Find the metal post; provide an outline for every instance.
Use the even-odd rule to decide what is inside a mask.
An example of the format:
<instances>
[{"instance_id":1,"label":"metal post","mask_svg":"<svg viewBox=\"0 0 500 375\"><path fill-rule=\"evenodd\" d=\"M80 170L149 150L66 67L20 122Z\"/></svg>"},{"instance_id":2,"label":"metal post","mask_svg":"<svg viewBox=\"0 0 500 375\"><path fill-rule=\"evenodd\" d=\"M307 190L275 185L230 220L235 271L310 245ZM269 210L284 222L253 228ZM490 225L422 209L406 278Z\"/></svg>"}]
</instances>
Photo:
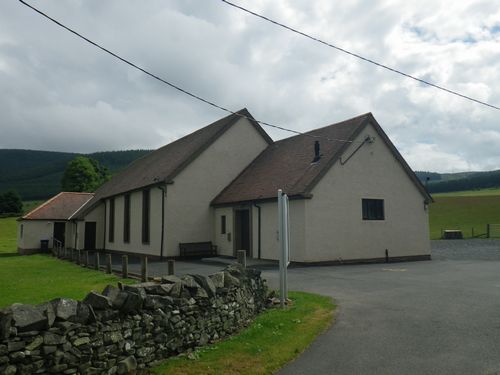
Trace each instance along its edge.
<instances>
[{"instance_id":1,"label":"metal post","mask_svg":"<svg viewBox=\"0 0 500 375\"><path fill-rule=\"evenodd\" d=\"M81 250L76 250L77 252L77 257L76 261L77 265L80 265L81 263Z\"/></svg>"},{"instance_id":2,"label":"metal post","mask_svg":"<svg viewBox=\"0 0 500 375\"><path fill-rule=\"evenodd\" d=\"M141 259L141 279L144 283L145 282L148 280L148 258L145 256L144 255Z\"/></svg>"},{"instance_id":3,"label":"metal post","mask_svg":"<svg viewBox=\"0 0 500 375\"><path fill-rule=\"evenodd\" d=\"M243 266L243 268L246 268L246 250L237 250L237 262Z\"/></svg>"},{"instance_id":4,"label":"metal post","mask_svg":"<svg viewBox=\"0 0 500 375\"><path fill-rule=\"evenodd\" d=\"M128 257L127 255L123 255L122 258L122 278L128 278Z\"/></svg>"},{"instance_id":5,"label":"metal post","mask_svg":"<svg viewBox=\"0 0 500 375\"><path fill-rule=\"evenodd\" d=\"M112 273L112 256L111 254L107 254L107 273L110 274Z\"/></svg>"},{"instance_id":6,"label":"metal post","mask_svg":"<svg viewBox=\"0 0 500 375\"><path fill-rule=\"evenodd\" d=\"M284 286L284 299L286 304L288 298L288 294L287 270L289 263L289 213L288 196L285 194L283 194L283 201L282 205L283 209L283 242L284 252L283 256L284 260L284 270L283 274Z\"/></svg>"},{"instance_id":7,"label":"metal post","mask_svg":"<svg viewBox=\"0 0 500 375\"><path fill-rule=\"evenodd\" d=\"M167 262L168 271L168 275L174 275L175 273L175 260L169 259Z\"/></svg>"},{"instance_id":8,"label":"metal post","mask_svg":"<svg viewBox=\"0 0 500 375\"><path fill-rule=\"evenodd\" d=\"M89 261L89 251L85 251L85 261L84 266L87 267L88 267L90 262Z\"/></svg>"},{"instance_id":9,"label":"metal post","mask_svg":"<svg viewBox=\"0 0 500 375\"><path fill-rule=\"evenodd\" d=\"M100 269L100 254L101 253L97 252L95 254L95 269L99 271Z\"/></svg>"},{"instance_id":10,"label":"metal post","mask_svg":"<svg viewBox=\"0 0 500 375\"><path fill-rule=\"evenodd\" d=\"M284 270L285 270L284 264L285 260L284 258L283 223L283 202L282 191L280 188L278 191L278 228L279 250L279 260L280 282L280 304L281 308L284 308L285 304Z\"/></svg>"}]
</instances>

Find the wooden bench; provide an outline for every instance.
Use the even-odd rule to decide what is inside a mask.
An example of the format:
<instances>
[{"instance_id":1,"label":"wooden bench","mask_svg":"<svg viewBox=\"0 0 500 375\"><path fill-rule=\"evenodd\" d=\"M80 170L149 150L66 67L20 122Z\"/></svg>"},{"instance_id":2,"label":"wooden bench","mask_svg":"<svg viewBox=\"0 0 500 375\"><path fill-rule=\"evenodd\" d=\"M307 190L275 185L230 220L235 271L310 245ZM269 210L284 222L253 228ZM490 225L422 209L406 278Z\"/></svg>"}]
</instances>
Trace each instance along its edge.
<instances>
[{"instance_id":1,"label":"wooden bench","mask_svg":"<svg viewBox=\"0 0 500 375\"><path fill-rule=\"evenodd\" d=\"M443 233L443 239L463 239L463 235L461 230L444 230Z\"/></svg>"},{"instance_id":2,"label":"wooden bench","mask_svg":"<svg viewBox=\"0 0 500 375\"><path fill-rule=\"evenodd\" d=\"M217 247L210 242L197 242L193 243L179 243L180 257L185 258L190 258L195 257L200 258L217 256Z\"/></svg>"}]
</instances>

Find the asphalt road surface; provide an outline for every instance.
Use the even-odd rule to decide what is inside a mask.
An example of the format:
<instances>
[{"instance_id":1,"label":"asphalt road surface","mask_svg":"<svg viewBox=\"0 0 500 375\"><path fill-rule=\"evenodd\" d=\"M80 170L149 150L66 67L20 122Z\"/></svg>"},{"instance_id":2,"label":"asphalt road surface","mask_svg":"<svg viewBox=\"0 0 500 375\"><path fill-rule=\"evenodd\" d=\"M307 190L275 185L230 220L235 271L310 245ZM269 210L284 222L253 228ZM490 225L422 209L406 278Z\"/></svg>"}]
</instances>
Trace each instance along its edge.
<instances>
[{"instance_id":1,"label":"asphalt road surface","mask_svg":"<svg viewBox=\"0 0 500 375\"><path fill-rule=\"evenodd\" d=\"M320 374L350 375L363 374L426 374L453 375L500 374L500 241L433 241L433 261L350 266L297 268L289 270L290 290L310 291L334 297L339 305L335 324L315 341L299 358L280 371L279 375ZM277 287L277 272L263 272L272 287Z\"/></svg>"}]
</instances>

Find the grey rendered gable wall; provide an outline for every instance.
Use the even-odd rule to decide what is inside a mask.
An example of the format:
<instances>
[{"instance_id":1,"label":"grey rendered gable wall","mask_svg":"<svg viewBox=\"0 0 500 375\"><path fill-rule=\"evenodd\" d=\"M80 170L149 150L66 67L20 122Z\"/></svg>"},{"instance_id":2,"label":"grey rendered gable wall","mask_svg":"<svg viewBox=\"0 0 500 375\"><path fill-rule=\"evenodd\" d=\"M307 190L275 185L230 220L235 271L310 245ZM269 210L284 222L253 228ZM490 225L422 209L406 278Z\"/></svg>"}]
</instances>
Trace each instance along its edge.
<instances>
[{"instance_id":1,"label":"grey rendered gable wall","mask_svg":"<svg viewBox=\"0 0 500 375\"><path fill-rule=\"evenodd\" d=\"M178 243L185 242L213 241L213 211L210 206L212 199L226 186L264 149L268 146L268 141L248 119L241 118L233 125L175 177L172 184L167 185L165 228L165 252L168 257L178 255Z\"/></svg>"},{"instance_id":2,"label":"grey rendered gable wall","mask_svg":"<svg viewBox=\"0 0 500 375\"><path fill-rule=\"evenodd\" d=\"M379 133L376 126L370 123L359 133L357 140L362 140L368 135L376 138L372 144L366 144L344 165L338 162L334 164L312 190L312 199L306 201L306 246L298 261L311 262L384 258L386 248L391 256L413 256L430 254L430 244L428 234L428 215L424 203L426 198L408 174L404 167ZM386 216L384 221L362 221L361 198L384 199ZM348 155L358 146L353 144L345 150L344 155Z\"/></svg>"}]
</instances>

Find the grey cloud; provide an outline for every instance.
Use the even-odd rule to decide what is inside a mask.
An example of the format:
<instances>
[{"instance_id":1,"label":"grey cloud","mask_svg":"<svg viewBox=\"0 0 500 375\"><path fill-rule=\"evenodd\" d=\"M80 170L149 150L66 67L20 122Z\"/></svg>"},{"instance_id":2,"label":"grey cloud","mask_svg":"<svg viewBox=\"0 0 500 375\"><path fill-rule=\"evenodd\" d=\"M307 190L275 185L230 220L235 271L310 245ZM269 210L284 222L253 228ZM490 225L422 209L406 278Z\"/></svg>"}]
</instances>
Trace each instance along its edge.
<instances>
[{"instance_id":1,"label":"grey cloud","mask_svg":"<svg viewBox=\"0 0 500 375\"><path fill-rule=\"evenodd\" d=\"M372 111L414 169L431 169L440 171L500 168L500 157L496 150L500 135L497 112L436 91L302 38L215 1L176 0L143 2L86 0L60 3L32 2L36 6L120 54L170 81L233 110L247 107L258 119L304 131ZM0 2L0 147L44 149L87 152L110 149L156 148L221 117L224 113L195 101L115 60L58 28L16 2ZM279 2L237 0L243 5L359 53L499 105L500 91L494 83L500 80L500 41L493 28L500 23L500 12L490 5L424 0L418 4L404 1L380 2L283 1ZM290 135L271 129L266 129L275 139Z\"/></svg>"}]
</instances>

